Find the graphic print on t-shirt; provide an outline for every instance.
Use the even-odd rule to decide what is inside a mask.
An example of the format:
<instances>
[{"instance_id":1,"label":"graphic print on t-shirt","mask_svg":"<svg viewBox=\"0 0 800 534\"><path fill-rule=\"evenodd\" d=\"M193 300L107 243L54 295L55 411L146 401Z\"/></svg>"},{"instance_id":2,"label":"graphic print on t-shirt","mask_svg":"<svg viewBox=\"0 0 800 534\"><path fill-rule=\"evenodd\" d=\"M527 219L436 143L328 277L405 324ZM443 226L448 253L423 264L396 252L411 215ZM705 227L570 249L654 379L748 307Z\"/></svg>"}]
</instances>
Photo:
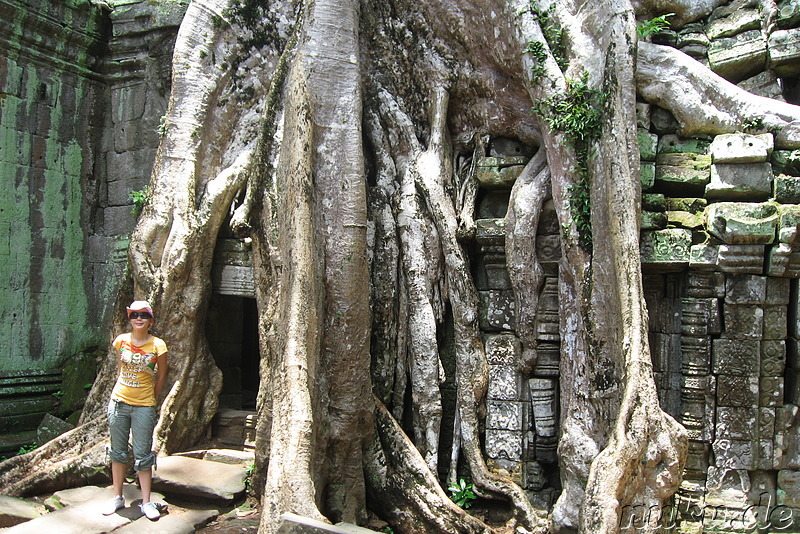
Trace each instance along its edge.
<instances>
[{"instance_id":1,"label":"graphic print on t-shirt","mask_svg":"<svg viewBox=\"0 0 800 534\"><path fill-rule=\"evenodd\" d=\"M122 367L119 381L123 384L129 387L141 387L139 376L140 373L145 372L152 376L155 370L157 359L157 354L153 352L145 353L140 348L124 342L120 348L120 355L122 363Z\"/></svg>"}]
</instances>

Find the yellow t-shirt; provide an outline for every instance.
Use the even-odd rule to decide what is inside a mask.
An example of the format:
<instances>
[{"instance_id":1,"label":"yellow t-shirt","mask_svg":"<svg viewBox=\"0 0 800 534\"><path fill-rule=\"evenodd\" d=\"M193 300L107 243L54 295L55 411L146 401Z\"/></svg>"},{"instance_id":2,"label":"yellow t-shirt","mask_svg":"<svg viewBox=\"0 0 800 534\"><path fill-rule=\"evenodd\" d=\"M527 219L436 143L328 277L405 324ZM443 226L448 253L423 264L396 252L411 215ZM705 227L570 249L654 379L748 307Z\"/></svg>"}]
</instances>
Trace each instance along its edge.
<instances>
[{"instance_id":1,"label":"yellow t-shirt","mask_svg":"<svg viewBox=\"0 0 800 534\"><path fill-rule=\"evenodd\" d=\"M148 342L140 346L134 345L131 341L131 332L117 336L113 343L114 348L119 351L121 363L120 374L112 392L112 398L116 399L131 405L140 406L155 406L156 402L154 390L154 376L157 370L157 358L167 352L167 347L164 341L157 337L151 336Z\"/></svg>"}]
</instances>

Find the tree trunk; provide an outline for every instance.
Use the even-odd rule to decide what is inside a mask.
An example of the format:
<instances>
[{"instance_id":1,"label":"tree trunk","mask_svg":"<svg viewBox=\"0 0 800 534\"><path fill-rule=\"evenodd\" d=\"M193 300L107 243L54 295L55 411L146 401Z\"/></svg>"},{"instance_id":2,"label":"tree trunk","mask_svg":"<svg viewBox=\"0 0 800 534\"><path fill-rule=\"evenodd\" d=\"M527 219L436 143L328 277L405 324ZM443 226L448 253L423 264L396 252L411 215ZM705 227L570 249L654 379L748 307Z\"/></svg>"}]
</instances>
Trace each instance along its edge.
<instances>
[{"instance_id":1,"label":"tree trunk","mask_svg":"<svg viewBox=\"0 0 800 534\"><path fill-rule=\"evenodd\" d=\"M172 97L150 186L151 196L131 239L130 278L119 291L118 309L135 297L154 303L157 331L170 348L170 377L155 435L157 451L166 455L193 445L203 436L217 408L221 379L205 336L205 317L211 293L210 274L218 232L224 224L252 242L261 358L254 484L262 498L261 532L277 532L281 513L292 512L326 521L363 523L376 512L398 532L546 532L617 532L626 504L660 505L677 489L686 453L686 432L658 406L650 357L639 255L640 182L635 113L636 93L674 113L686 134L726 132L760 116L766 128L778 128L782 146L800 146L798 108L745 94L676 50L636 41L634 13L656 12L658 6L621 0L534 5L524 0L393 1L321 0L264 4L255 0L194 0L189 6L174 51ZM561 228L559 279L561 366L559 465L563 490L550 516L532 506L521 486L486 466L481 440L488 371L466 241L473 237L477 186L468 171L485 152L485 138L513 137L537 150L513 188L506 218L507 266L516 301L518 334L524 346L518 370L526 374L536 362L536 309L545 276L536 258L536 233L544 203L552 199ZM35 451L0 464L0 492L17 495L48 491L102 477L105 459L105 408L116 371L111 350L76 429ZM440 465L443 421L441 339L448 320L454 332L456 403L454 448L449 466ZM440 481L467 470L478 495L506 509L505 519L490 525L453 505ZM579 89L599 102L597 132L569 130L560 113L530 113L554 108ZM719 2L675 2L676 17L695 21ZM110 334L126 327L121 313ZM559 43L552 40L552 23L561 31Z\"/></svg>"}]
</instances>

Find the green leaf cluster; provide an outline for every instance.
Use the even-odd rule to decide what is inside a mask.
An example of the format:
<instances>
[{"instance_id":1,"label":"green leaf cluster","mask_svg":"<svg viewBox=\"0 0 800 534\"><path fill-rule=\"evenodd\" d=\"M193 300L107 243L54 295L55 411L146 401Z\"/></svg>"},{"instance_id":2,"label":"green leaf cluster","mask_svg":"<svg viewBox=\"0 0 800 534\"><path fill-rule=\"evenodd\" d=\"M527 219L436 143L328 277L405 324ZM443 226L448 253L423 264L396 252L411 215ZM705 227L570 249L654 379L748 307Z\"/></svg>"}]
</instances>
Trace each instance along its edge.
<instances>
[{"instance_id":1,"label":"green leaf cluster","mask_svg":"<svg viewBox=\"0 0 800 534\"><path fill-rule=\"evenodd\" d=\"M451 500L463 509L468 509L477 498L473 490L474 487L472 483L467 483L463 478L457 483L452 484L447 488L451 495Z\"/></svg>"},{"instance_id":2,"label":"green leaf cluster","mask_svg":"<svg viewBox=\"0 0 800 534\"><path fill-rule=\"evenodd\" d=\"M139 215L147 203L149 199L149 192L146 186L143 190L133 190L129 193L129 197L133 204L131 212L135 215ZM91 387L91 384L88 385Z\"/></svg>"},{"instance_id":3,"label":"green leaf cluster","mask_svg":"<svg viewBox=\"0 0 800 534\"><path fill-rule=\"evenodd\" d=\"M643 22L637 25L637 35L640 40L658 33L670 26L670 24L667 19L671 16L676 15L673 13L669 13Z\"/></svg>"}]
</instances>

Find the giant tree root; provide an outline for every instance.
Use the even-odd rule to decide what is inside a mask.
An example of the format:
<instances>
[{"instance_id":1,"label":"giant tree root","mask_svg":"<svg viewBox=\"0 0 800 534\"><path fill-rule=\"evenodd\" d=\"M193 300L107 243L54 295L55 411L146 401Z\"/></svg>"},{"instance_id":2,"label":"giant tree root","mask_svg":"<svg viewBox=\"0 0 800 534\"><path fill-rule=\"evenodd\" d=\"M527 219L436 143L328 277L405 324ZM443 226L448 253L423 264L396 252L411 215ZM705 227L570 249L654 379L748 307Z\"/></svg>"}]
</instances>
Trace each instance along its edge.
<instances>
[{"instance_id":1,"label":"giant tree root","mask_svg":"<svg viewBox=\"0 0 800 534\"><path fill-rule=\"evenodd\" d=\"M104 416L100 416L60 436L29 453L17 456L0 463L0 494L12 496L26 496L46 493L70 487L109 481L109 475L107 470L108 460L106 449L107 439L107 421Z\"/></svg>"}]
</instances>

